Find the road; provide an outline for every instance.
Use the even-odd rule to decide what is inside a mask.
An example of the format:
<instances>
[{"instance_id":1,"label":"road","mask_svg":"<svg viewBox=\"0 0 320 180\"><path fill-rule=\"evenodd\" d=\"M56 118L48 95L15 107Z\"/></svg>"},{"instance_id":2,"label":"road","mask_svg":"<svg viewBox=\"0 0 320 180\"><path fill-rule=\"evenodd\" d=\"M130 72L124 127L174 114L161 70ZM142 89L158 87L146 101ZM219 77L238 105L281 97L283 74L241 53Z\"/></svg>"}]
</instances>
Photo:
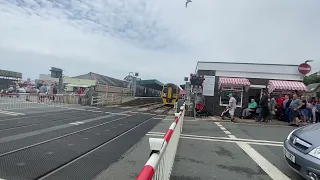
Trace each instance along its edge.
<instances>
[{"instance_id":1,"label":"road","mask_svg":"<svg viewBox=\"0 0 320 180\"><path fill-rule=\"evenodd\" d=\"M294 127L285 126L281 126L246 124L241 124L225 122L218 122L198 120L184 120L184 125L178 148L172 173L171 180L242 180L246 179L269 180L278 180L288 178L295 180L301 180L302 178L292 171L286 163L283 157L283 142ZM151 134L158 132L148 132ZM160 131L157 135L161 136Z\"/></svg>"},{"instance_id":2,"label":"road","mask_svg":"<svg viewBox=\"0 0 320 180\"><path fill-rule=\"evenodd\" d=\"M0 179L11 180L26 180L37 179L52 180L56 179L63 180L86 180L94 178L95 176L117 160L132 146L136 143L164 117L164 115L158 115L154 112L142 112L135 109L107 108L100 108L80 107L75 108L65 107L51 107L26 109L13 109L0 112Z\"/></svg>"}]
</instances>

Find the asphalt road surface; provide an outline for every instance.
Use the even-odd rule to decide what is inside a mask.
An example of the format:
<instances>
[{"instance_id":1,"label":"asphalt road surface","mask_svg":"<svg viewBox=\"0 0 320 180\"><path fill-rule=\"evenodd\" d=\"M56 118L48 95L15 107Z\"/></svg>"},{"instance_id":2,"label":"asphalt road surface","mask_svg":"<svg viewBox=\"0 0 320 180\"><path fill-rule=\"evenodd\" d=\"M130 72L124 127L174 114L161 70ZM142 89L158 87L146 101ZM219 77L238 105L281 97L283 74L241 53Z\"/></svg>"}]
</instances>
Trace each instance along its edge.
<instances>
[{"instance_id":1,"label":"asphalt road surface","mask_svg":"<svg viewBox=\"0 0 320 180\"><path fill-rule=\"evenodd\" d=\"M299 180L303 179L289 168L284 159L283 154L283 147L282 143L294 128L285 126L257 125L229 123L208 122L191 120L185 120L184 126L178 149L172 174L171 180L243 180L247 179L266 180L275 180L286 179Z\"/></svg>"},{"instance_id":2,"label":"asphalt road surface","mask_svg":"<svg viewBox=\"0 0 320 180\"><path fill-rule=\"evenodd\" d=\"M0 111L0 179L11 180L30 180L34 179L55 180L87 180L91 179L111 164L118 160L121 155L137 142L161 120L164 116L160 116L155 113L138 112L133 110L117 108L90 108L86 107L68 108L51 107L43 108L38 108L26 109L28 110L18 109Z\"/></svg>"}]
</instances>

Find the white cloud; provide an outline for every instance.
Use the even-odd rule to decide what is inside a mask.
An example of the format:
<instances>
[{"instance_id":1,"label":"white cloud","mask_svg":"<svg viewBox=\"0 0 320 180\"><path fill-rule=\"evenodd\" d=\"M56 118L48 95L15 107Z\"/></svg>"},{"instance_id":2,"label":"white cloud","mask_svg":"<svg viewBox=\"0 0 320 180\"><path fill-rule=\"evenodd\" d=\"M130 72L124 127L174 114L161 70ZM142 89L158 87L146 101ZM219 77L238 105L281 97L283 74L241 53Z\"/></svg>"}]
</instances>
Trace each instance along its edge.
<instances>
[{"instance_id":1,"label":"white cloud","mask_svg":"<svg viewBox=\"0 0 320 180\"><path fill-rule=\"evenodd\" d=\"M303 1L297 0L271 0L267 1L259 0L215 0L194 0L186 9L183 1L156 0L152 1L143 0L0 0L0 54L1 68L23 72L24 77L36 77L40 73L47 73L51 66L62 67L68 75L78 75L92 71L121 79L131 71L139 71L143 79L154 78L167 82L182 83L183 77L194 71L197 61L201 60L210 61L227 61L298 64L307 59L320 60L318 49L320 49L320 10L320 1L316 0Z\"/></svg>"}]
</instances>

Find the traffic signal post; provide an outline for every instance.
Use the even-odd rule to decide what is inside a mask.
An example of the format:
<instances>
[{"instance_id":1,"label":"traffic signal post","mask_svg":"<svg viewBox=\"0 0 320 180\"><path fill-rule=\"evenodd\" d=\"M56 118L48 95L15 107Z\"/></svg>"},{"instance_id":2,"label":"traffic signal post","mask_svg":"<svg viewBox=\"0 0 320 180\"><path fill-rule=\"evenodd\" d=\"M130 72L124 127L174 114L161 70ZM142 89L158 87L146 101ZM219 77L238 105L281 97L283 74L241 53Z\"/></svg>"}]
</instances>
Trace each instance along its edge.
<instances>
[{"instance_id":1,"label":"traffic signal post","mask_svg":"<svg viewBox=\"0 0 320 180\"><path fill-rule=\"evenodd\" d=\"M190 81L191 89L191 93L193 97L193 105L191 105L191 109L193 109L193 116L196 117L196 99L199 93L203 94L202 93L203 87L203 83L205 79L204 76L205 75L191 74L190 75Z\"/></svg>"}]
</instances>

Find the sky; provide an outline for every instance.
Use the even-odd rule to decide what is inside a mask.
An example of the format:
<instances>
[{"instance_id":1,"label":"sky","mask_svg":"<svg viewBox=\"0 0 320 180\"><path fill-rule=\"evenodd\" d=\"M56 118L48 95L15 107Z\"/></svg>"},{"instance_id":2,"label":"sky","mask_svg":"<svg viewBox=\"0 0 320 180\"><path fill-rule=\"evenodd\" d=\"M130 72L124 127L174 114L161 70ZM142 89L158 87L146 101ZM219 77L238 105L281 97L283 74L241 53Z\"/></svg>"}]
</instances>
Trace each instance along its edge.
<instances>
[{"instance_id":1,"label":"sky","mask_svg":"<svg viewBox=\"0 0 320 180\"><path fill-rule=\"evenodd\" d=\"M74 76L92 72L122 79L131 72L139 72L141 79L157 79L165 83L169 82L183 84L183 78L194 72L198 61L253 62L262 63L299 64L309 59L316 60L311 65L316 68L320 66L320 0L312 0L194 0L185 8L185 0L40 0L0 0L0 55L1 69L23 72L23 78L38 78L39 74L48 74L51 67L63 68L65 76Z\"/></svg>"}]
</instances>

